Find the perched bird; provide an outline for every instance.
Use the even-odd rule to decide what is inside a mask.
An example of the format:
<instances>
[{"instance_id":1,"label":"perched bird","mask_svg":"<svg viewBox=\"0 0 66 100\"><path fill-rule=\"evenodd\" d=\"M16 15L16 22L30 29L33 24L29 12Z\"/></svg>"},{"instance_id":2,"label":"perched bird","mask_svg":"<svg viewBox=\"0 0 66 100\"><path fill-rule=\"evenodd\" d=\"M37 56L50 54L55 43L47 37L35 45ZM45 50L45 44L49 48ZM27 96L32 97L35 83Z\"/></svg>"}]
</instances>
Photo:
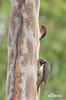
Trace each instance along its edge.
<instances>
[{"instance_id":1,"label":"perched bird","mask_svg":"<svg viewBox=\"0 0 66 100\"><path fill-rule=\"evenodd\" d=\"M37 92L39 88L43 81L46 86L47 79L48 81L48 76L50 72L50 65L48 64L49 63L41 59L38 59L39 63L40 63L39 76L37 83Z\"/></svg>"},{"instance_id":2,"label":"perched bird","mask_svg":"<svg viewBox=\"0 0 66 100\"><path fill-rule=\"evenodd\" d=\"M41 28L40 29L40 34L41 32L40 36L41 35L39 39L40 40L44 38L47 32L48 28L46 25L40 24Z\"/></svg>"}]
</instances>

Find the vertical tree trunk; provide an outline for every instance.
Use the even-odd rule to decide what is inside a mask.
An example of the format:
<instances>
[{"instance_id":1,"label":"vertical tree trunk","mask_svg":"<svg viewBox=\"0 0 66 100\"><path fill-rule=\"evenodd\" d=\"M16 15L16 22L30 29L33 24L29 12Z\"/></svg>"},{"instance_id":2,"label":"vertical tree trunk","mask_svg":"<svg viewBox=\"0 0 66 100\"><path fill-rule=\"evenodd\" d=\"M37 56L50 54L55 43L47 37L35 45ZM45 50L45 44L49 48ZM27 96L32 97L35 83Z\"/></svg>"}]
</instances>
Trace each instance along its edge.
<instances>
[{"instance_id":1,"label":"vertical tree trunk","mask_svg":"<svg viewBox=\"0 0 66 100\"><path fill-rule=\"evenodd\" d=\"M6 100L39 100L37 90L37 61L39 54L39 27L38 20L39 12L39 8L40 0L11 0L11 15L9 28L8 39L8 68L7 75L6 92Z\"/></svg>"}]
</instances>

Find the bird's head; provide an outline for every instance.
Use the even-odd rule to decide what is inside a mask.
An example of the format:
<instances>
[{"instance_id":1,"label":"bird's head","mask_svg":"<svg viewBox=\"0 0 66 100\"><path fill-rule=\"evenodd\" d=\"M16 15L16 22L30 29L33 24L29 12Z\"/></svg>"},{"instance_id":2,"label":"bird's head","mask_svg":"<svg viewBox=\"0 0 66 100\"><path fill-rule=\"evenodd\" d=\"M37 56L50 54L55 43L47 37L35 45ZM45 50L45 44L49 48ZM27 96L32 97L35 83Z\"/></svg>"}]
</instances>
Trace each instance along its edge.
<instances>
[{"instance_id":1,"label":"bird's head","mask_svg":"<svg viewBox=\"0 0 66 100\"><path fill-rule=\"evenodd\" d=\"M41 32L44 33L42 32L47 32L48 28L46 25L40 24L41 28Z\"/></svg>"},{"instance_id":2,"label":"bird's head","mask_svg":"<svg viewBox=\"0 0 66 100\"><path fill-rule=\"evenodd\" d=\"M45 61L41 59L39 59L36 61L40 63L40 65L44 64Z\"/></svg>"},{"instance_id":3,"label":"bird's head","mask_svg":"<svg viewBox=\"0 0 66 100\"><path fill-rule=\"evenodd\" d=\"M40 62L40 59L36 60L39 62Z\"/></svg>"}]
</instances>

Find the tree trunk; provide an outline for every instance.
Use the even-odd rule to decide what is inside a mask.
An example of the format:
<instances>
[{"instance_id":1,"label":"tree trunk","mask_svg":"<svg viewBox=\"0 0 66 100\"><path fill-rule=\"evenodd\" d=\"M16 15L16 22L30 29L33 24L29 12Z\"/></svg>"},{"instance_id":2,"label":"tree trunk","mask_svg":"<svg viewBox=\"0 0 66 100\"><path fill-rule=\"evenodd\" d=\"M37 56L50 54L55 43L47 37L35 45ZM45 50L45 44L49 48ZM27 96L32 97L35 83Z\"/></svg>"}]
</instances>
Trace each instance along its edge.
<instances>
[{"instance_id":1,"label":"tree trunk","mask_svg":"<svg viewBox=\"0 0 66 100\"><path fill-rule=\"evenodd\" d=\"M39 23L38 25L39 10L40 0L11 0L11 15L9 28L8 39L8 68L7 75L6 92L6 100L39 100L39 96L37 92L37 72L38 68L37 64L37 60L39 56Z\"/></svg>"}]
</instances>

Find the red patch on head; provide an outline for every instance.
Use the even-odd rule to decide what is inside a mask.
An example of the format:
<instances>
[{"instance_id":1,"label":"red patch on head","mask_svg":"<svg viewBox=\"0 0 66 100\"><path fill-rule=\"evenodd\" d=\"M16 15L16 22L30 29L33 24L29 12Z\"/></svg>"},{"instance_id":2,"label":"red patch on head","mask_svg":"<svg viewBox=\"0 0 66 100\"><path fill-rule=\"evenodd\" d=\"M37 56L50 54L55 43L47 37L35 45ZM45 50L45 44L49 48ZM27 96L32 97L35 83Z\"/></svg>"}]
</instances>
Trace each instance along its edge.
<instances>
[{"instance_id":1,"label":"red patch on head","mask_svg":"<svg viewBox=\"0 0 66 100\"><path fill-rule=\"evenodd\" d=\"M40 59L36 60L39 61L40 61Z\"/></svg>"},{"instance_id":2,"label":"red patch on head","mask_svg":"<svg viewBox=\"0 0 66 100\"><path fill-rule=\"evenodd\" d=\"M39 25L43 28L46 28L46 26L42 24Z\"/></svg>"}]
</instances>

